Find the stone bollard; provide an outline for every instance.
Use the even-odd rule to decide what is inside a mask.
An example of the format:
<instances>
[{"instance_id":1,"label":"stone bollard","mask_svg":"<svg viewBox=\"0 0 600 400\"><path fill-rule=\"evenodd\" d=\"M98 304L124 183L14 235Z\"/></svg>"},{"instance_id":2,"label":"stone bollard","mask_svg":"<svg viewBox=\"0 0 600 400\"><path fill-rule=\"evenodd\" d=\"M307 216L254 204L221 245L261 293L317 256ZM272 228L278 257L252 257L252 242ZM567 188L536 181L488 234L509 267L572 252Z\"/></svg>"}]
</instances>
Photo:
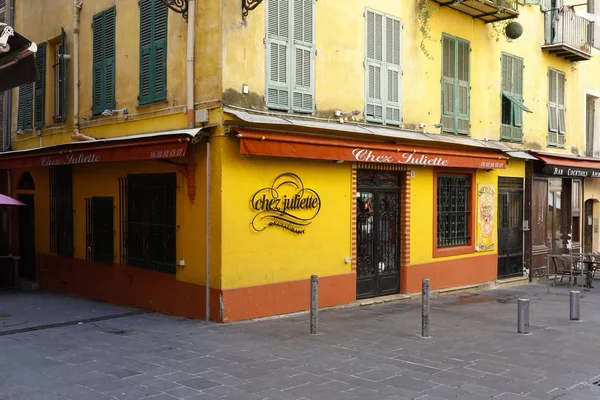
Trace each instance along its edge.
<instances>
[{"instance_id":1,"label":"stone bollard","mask_svg":"<svg viewBox=\"0 0 600 400\"><path fill-rule=\"evenodd\" d=\"M529 334L529 299L518 299L518 333L525 334Z\"/></svg>"},{"instance_id":2,"label":"stone bollard","mask_svg":"<svg viewBox=\"0 0 600 400\"><path fill-rule=\"evenodd\" d=\"M573 321L579 321L580 319L580 291L570 291L570 320Z\"/></svg>"},{"instance_id":3,"label":"stone bollard","mask_svg":"<svg viewBox=\"0 0 600 400\"><path fill-rule=\"evenodd\" d=\"M423 279L422 282L422 332L421 336L426 338L430 337L430 327L429 323L430 305L430 297L429 290L430 284L429 279Z\"/></svg>"},{"instance_id":4,"label":"stone bollard","mask_svg":"<svg viewBox=\"0 0 600 400\"><path fill-rule=\"evenodd\" d=\"M318 334L318 276L312 274L311 279L311 291L310 314L310 334Z\"/></svg>"}]
</instances>

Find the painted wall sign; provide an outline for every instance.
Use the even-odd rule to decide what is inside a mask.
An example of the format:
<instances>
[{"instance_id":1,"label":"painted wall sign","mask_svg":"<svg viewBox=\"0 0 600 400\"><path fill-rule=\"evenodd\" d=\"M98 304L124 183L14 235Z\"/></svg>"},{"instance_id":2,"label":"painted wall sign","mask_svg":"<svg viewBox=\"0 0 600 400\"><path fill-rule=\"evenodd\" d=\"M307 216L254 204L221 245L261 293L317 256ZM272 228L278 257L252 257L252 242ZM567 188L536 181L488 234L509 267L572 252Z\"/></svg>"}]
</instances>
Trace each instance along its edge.
<instances>
[{"instance_id":1,"label":"painted wall sign","mask_svg":"<svg viewBox=\"0 0 600 400\"><path fill-rule=\"evenodd\" d=\"M493 233L494 229L493 219L495 212L495 207L496 201L495 196L494 185L488 184L478 184L478 222L479 226L478 247L479 251L488 251L494 249Z\"/></svg>"},{"instance_id":2,"label":"painted wall sign","mask_svg":"<svg viewBox=\"0 0 600 400\"><path fill-rule=\"evenodd\" d=\"M500 154L489 151L446 149L400 144L360 142L349 140L326 138L310 138L288 134L246 131L241 129L236 130L241 133L240 148L240 154L316 159L357 162L392 164L400 164L431 167L451 167L489 169L499 169L506 168L507 157ZM361 143L359 148L356 143Z\"/></svg>"},{"instance_id":3,"label":"painted wall sign","mask_svg":"<svg viewBox=\"0 0 600 400\"><path fill-rule=\"evenodd\" d=\"M555 176L578 177L583 177L600 178L600 169L580 168L571 167L563 166L549 165L544 166L544 173Z\"/></svg>"},{"instance_id":4,"label":"painted wall sign","mask_svg":"<svg viewBox=\"0 0 600 400\"><path fill-rule=\"evenodd\" d=\"M321 206L321 199L315 191L306 187L298 175L290 172L279 175L275 179L270 187L263 188L254 193L250 202L251 207L256 213L251 222L251 228L260 233L271 226L287 230L295 234L304 234L306 228L320 212Z\"/></svg>"}]
</instances>

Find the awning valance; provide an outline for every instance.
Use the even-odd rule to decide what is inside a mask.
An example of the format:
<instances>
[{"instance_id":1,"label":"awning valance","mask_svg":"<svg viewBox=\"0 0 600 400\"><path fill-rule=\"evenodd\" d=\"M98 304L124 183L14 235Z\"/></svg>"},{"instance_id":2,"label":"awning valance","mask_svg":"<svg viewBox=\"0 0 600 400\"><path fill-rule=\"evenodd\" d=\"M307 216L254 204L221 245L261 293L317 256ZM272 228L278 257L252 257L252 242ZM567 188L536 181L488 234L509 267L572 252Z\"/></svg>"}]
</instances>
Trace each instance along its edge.
<instances>
[{"instance_id":1,"label":"awning valance","mask_svg":"<svg viewBox=\"0 0 600 400\"><path fill-rule=\"evenodd\" d=\"M89 164L107 162L165 159L185 157L189 141L200 133L202 129L185 129L179 130L153 133L122 137L64 144L33 149L0 153L0 169L40 167L63 165Z\"/></svg>"},{"instance_id":2,"label":"awning valance","mask_svg":"<svg viewBox=\"0 0 600 400\"><path fill-rule=\"evenodd\" d=\"M569 157L554 156L536 153L536 157L544 162L545 162L544 173L555 176L563 176L576 178L578 177L582 178L589 177L597 178L600 177L600 160L571 158Z\"/></svg>"},{"instance_id":3,"label":"awning valance","mask_svg":"<svg viewBox=\"0 0 600 400\"><path fill-rule=\"evenodd\" d=\"M365 162L389 164L405 164L419 166L476 168L487 169L498 169L505 168L507 157L497 152L485 151L474 151L406 145L372 142L353 140L260 131L254 131L236 128L240 142L240 152L246 155L271 156L357 162Z\"/></svg>"}]
</instances>

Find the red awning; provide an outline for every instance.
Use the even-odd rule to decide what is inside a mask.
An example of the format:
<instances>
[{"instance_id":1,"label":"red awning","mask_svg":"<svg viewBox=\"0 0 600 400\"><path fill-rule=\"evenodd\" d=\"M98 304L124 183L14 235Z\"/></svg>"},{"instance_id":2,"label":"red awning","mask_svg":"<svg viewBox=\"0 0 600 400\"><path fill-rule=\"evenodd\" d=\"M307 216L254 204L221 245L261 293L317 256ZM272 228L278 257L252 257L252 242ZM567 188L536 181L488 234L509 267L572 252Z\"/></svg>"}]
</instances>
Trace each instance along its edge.
<instances>
[{"instance_id":1,"label":"red awning","mask_svg":"<svg viewBox=\"0 0 600 400\"><path fill-rule=\"evenodd\" d=\"M15 168L28 168L33 167L84 164L107 162L178 158L185 156L190 139L198 133L201 129L185 130L107 139L102 139L91 141L71 143L28 150L15 151L0 153L0 169Z\"/></svg>"},{"instance_id":2,"label":"red awning","mask_svg":"<svg viewBox=\"0 0 600 400\"><path fill-rule=\"evenodd\" d=\"M600 177L600 161L596 161L591 159L582 159L550 155L534 153L537 158L546 163L544 168L544 172L549 175L572 177L576 178L579 177L591 177L595 178Z\"/></svg>"},{"instance_id":3,"label":"red awning","mask_svg":"<svg viewBox=\"0 0 600 400\"><path fill-rule=\"evenodd\" d=\"M381 143L297 135L289 133L277 133L253 131L235 128L241 136L240 145L240 152L247 155L270 156L331 160L336 161L368 162L390 164L401 164L442 167L455 167L493 169L505 168L507 157L498 153L479 151L470 151L451 149Z\"/></svg>"}]
</instances>

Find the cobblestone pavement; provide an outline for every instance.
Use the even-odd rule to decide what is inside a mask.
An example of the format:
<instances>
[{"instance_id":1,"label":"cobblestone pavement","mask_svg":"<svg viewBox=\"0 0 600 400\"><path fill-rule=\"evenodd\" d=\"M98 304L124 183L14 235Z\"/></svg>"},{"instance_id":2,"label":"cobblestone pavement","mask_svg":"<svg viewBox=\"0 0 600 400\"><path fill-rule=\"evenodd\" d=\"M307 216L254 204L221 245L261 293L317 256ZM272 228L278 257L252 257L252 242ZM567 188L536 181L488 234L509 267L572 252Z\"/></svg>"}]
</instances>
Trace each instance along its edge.
<instances>
[{"instance_id":1,"label":"cobblestone pavement","mask_svg":"<svg viewBox=\"0 0 600 400\"><path fill-rule=\"evenodd\" d=\"M420 301L415 301L320 312L320 335L309 335L308 315L233 324L211 324L148 313L100 321L0 336L0 400L73 399L92 400L109 399L223 399L258 400L418 399L425 400L448 399L600 399L600 387L593 384L600 379L600 290L584 293L581 306L582 322L569 322L569 287L552 287L550 295L544 285L533 284L522 286L432 299L432 338L420 338ZM530 335L516 334L517 298L531 299Z\"/></svg>"}]
</instances>

